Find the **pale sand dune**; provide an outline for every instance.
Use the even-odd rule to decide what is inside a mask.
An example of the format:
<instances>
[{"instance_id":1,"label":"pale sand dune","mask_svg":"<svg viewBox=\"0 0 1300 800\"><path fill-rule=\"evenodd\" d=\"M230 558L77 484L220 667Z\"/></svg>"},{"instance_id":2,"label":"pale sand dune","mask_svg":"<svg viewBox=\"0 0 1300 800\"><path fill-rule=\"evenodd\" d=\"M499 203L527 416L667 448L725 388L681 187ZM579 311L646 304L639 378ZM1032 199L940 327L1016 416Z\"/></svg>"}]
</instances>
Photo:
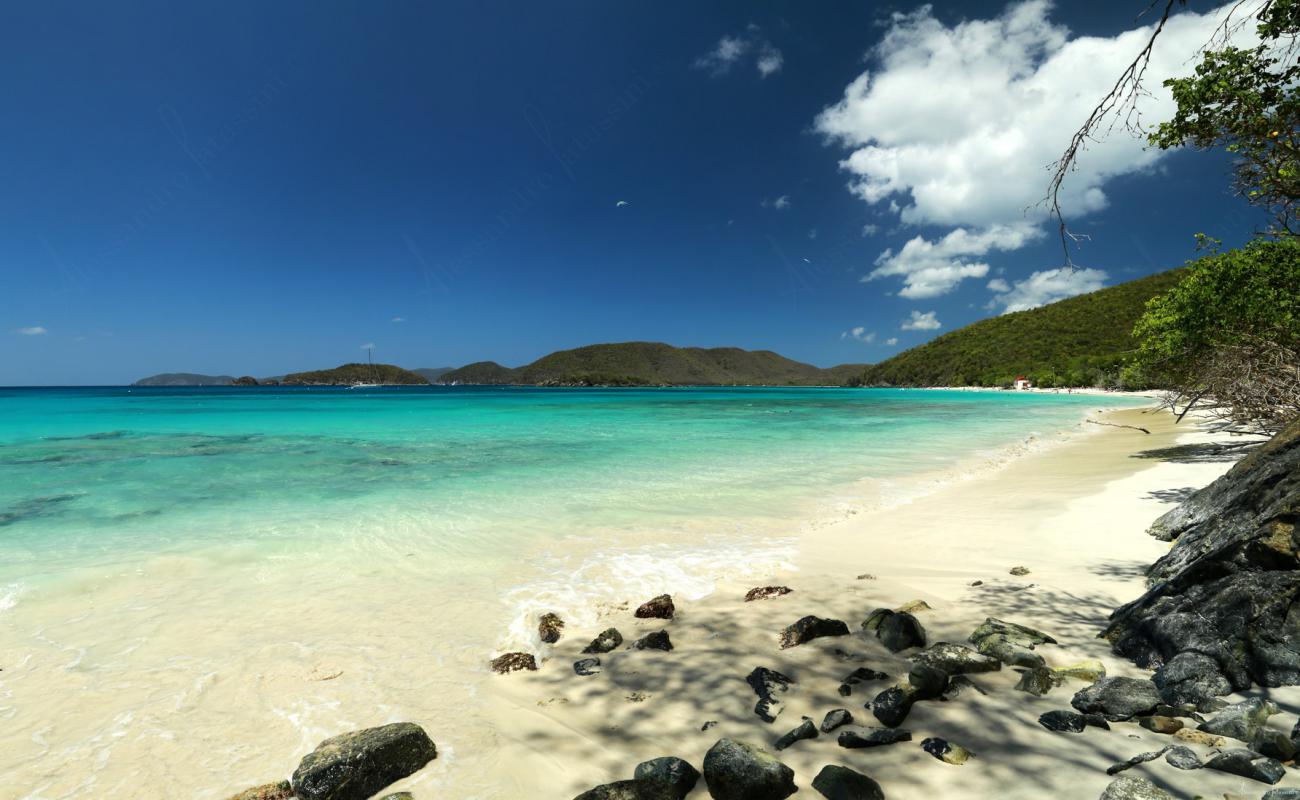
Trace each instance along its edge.
<instances>
[{"instance_id":1,"label":"pale sand dune","mask_svg":"<svg viewBox=\"0 0 1300 800\"><path fill-rule=\"evenodd\" d=\"M489 702L499 737L493 761L506 796L566 799L596 784L629 777L636 762L674 754L700 766L707 747L724 735L768 746L808 715L818 722L829 709L848 707L859 724L878 724L862 705L891 682L862 685L847 699L836 694L840 678L863 664L902 678L909 664L860 632L860 623L871 609L923 598L934 608L919 615L933 640L961 642L988 614L1034 626L1054 635L1061 644L1039 649L1053 666L1100 658L1110 674L1144 674L1095 637L1112 608L1142 593L1141 570L1168 547L1143 532L1185 489L1206 485L1231 465L1190 449L1156 458L1134 454L1215 440L1158 412L1124 411L1107 414L1107 421L1148 427L1152 434L1114 427L1020 459L998 471L948 486L915 502L806 532L798 554L799 572L770 576L796 590L786 597L746 603L740 599L748 586L730 585L701 601L680 604L676 621L634 620L629 610L607 612L601 622L618 627L629 642L645 632L667 628L677 648L671 653L617 651L604 657L603 674L579 678L570 667L597 629L570 630L536 674L502 676L492 681ZM1070 697L1085 683L1073 681L1041 698L1014 691L1015 671L973 677L989 696L966 694L951 702L919 702L905 724L915 741L871 750L843 750L832 735L797 743L779 756L795 770L801 796L816 796L810 780L826 763L849 766L876 777L890 799L1097 797L1109 782L1105 767L1175 741L1127 722L1078 734L1051 733L1035 722L1042 712L1069 707ZM1179 796L1263 795L1266 785L1210 770L1179 771L1161 760L1131 769ZM777 669L799 681L776 724L764 724L753 714L754 696L743 678L757 665ZM854 632L781 652L776 646L780 628L807 614L844 619ZM934 760L917 745L926 736L941 736L975 751L977 758L960 768ZM1290 689L1270 693L1285 709L1273 722L1290 730L1300 693ZM1007 572L1018 564L1032 571L1020 579ZM1300 786L1293 769L1279 786ZM833 654L838 648L860 656L847 661ZM707 797L702 780L692 797ZM718 720L716 728L699 730L706 720Z\"/></svg>"}]
</instances>

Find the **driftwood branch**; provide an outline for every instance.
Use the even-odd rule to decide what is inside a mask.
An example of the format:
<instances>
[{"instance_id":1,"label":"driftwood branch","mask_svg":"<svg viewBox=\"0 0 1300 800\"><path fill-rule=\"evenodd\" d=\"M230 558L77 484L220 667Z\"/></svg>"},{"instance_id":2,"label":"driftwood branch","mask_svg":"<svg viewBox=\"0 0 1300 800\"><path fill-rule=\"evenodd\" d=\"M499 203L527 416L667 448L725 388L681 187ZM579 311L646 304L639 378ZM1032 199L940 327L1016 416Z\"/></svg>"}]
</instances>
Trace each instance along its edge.
<instances>
[{"instance_id":1,"label":"driftwood branch","mask_svg":"<svg viewBox=\"0 0 1300 800\"><path fill-rule=\"evenodd\" d=\"M1105 426L1120 428L1124 428L1136 430L1148 435L1152 432L1145 428L1137 426L1103 422L1092 420L1086 420L1087 423Z\"/></svg>"}]
</instances>

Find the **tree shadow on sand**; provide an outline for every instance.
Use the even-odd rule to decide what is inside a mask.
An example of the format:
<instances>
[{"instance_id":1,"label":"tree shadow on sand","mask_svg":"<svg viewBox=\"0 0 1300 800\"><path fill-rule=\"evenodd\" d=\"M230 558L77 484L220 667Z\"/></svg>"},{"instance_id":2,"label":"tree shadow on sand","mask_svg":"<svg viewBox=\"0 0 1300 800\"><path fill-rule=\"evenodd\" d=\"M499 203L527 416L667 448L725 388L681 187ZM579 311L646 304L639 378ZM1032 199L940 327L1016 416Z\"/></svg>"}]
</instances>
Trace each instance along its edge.
<instances>
[{"instance_id":1,"label":"tree shadow on sand","mask_svg":"<svg viewBox=\"0 0 1300 800\"><path fill-rule=\"evenodd\" d=\"M1234 462L1241 459L1253 449L1259 446L1263 442L1234 442L1232 443L1194 443L1141 451L1135 453L1130 457L1185 464L1208 463L1221 463Z\"/></svg>"}]
</instances>

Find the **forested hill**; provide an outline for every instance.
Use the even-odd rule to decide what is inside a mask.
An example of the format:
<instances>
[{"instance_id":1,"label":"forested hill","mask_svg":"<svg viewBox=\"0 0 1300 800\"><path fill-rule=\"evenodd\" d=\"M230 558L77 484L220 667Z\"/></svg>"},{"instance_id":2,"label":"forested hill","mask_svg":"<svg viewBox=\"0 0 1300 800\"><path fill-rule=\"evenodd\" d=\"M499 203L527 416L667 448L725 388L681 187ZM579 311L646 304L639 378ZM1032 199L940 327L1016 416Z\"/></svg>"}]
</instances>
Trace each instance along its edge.
<instances>
[{"instance_id":1,"label":"forested hill","mask_svg":"<svg viewBox=\"0 0 1300 800\"><path fill-rule=\"evenodd\" d=\"M429 383L423 376L394 365L350 363L331 369L303 372L286 375L280 380L283 385L350 385L356 383L378 383L388 385L424 385Z\"/></svg>"},{"instance_id":2,"label":"forested hill","mask_svg":"<svg viewBox=\"0 0 1300 800\"><path fill-rule=\"evenodd\" d=\"M1183 269L1161 273L1033 309L982 320L943 335L866 369L866 385L921 386L1006 385L1022 374L1041 386L1071 386L1112 385L1118 381L1125 355L1135 347L1131 332L1149 299L1168 290L1182 277Z\"/></svg>"},{"instance_id":3,"label":"forested hill","mask_svg":"<svg viewBox=\"0 0 1300 800\"><path fill-rule=\"evenodd\" d=\"M471 384L572 385L636 386L643 385L842 385L851 377L860 376L865 365L846 365L825 369L789 359L770 351L749 351L737 348L682 348L655 342L628 342L613 344L600 344L552 353L524 367L508 368L493 362L478 362L442 375L438 382Z\"/></svg>"}]
</instances>

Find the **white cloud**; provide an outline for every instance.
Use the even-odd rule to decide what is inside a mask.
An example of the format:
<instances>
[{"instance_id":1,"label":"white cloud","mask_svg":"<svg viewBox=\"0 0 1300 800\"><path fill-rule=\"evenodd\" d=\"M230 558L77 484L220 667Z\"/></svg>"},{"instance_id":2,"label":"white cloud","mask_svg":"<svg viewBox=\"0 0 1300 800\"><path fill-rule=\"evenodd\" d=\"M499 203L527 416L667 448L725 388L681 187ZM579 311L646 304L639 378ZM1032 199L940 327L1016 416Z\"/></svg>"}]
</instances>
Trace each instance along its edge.
<instances>
[{"instance_id":1,"label":"white cloud","mask_svg":"<svg viewBox=\"0 0 1300 800\"><path fill-rule=\"evenodd\" d=\"M1037 271L1010 287L999 279L990 282L989 288L999 293L990 303L991 307L1003 306L1006 313L1031 309L1077 295L1095 291L1102 288L1108 276L1105 271L1094 269L1078 269L1058 268L1042 271ZM994 283L1000 283L1002 288L995 287Z\"/></svg>"},{"instance_id":2,"label":"white cloud","mask_svg":"<svg viewBox=\"0 0 1300 800\"><path fill-rule=\"evenodd\" d=\"M867 332L865 327L859 326L846 331L841 334L841 339L851 338L864 343L871 343L875 341L876 337L876 332Z\"/></svg>"},{"instance_id":3,"label":"white cloud","mask_svg":"<svg viewBox=\"0 0 1300 800\"><path fill-rule=\"evenodd\" d=\"M774 199L763 199L759 204L765 208L773 208L777 210L783 210L789 208L791 204L790 199L788 195L782 195Z\"/></svg>"},{"instance_id":4,"label":"white cloud","mask_svg":"<svg viewBox=\"0 0 1300 800\"><path fill-rule=\"evenodd\" d=\"M815 228L808 230L807 237L811 240L815 240L818 236L818 230Z\"/></svg>"},{"instance_id":5,"label":"white cloud","mask_svg":"<svg viewBox=\"0 0 1300 800\"><path fill-rule=\"evenodd\" d=\"M49 332L45 327L38 325L37 326L25 327L17 329L15 332L20 335L31 336L45 335Z\"/></svg>"},{"instance_id":6,"label":"white cloud","mask_svg":"<svg viewBox=\"0 0 1300 800\"><path fill-rule=\"evenodd\" d=\"M372 342L361 345L360 348L362 350L367 350L374 349L376 345Z\"/></svg>"},{"instance_id":7,"label":"white cloud","mask_svg":"<svg viewBox=\"0 0 1300 800\"><path fill-rule=\"evenodd\" d=\"M878 233L880 229L879 225L869 223L862 226L861 235L864 237L872 236Z\"/></svg>"},{"instance_id":8,"label":"white cloud","mask_svg":"<svg viewBox=\"0 0 1300 800\"><path fill-rule=\"evenodd\" d=\"M909 319L903 322L900 327L901 330L936 330L941 327L941 323L937 320L936 315L938 313L933 311L924 313L916 311L911 311Z\"/></svg>"},{"instance_id":9,"label":"white cloud","mask_svg":"<svg viewBox=\"0 0 1300 800\"><path fill-rule=\"evenodd\" d=\"M405 318L400 316L396 316L391 319L391 323L402 323L407 322Z\"/></svg>"},{"instance_id":10,"label":"white cloud","mask_svg":"<svg viewBox=\"0 0 1300 800\"><path fill-rule=\"evenodd\" d=\"M752 56L755 67L761 77L765 78L779 71L783 65L783 54L763 34L758 25L750 24L743 33L723 36L712 50L696 60L695 64L696 68L706 70L716 77L726 74L736 65L745 61Z\"/></svg>"},{"instance_id":11,"label":"white cloud","mask_svg":"<svg viewBox=\"0 0 1300 800\"><path fill-rule=\"evenodd\" d=\"M903 277L904 287L897 293L902 297L913 299L931 298L951 292L964 279L985 277L989 271L988 263L971 257L981 257L992 251L1014 250L1041 236L1043 232L1026 223L1022 222L1014 225L991 225L981 230L955 229L939 239L931 241L919 236L908 241L897 253L887 248L877 259L875 268L863 278L864 282L891 276Z\"/></svg>"},{"instance_id":12,"label":"white cloud","mask_svg":"<svg viewBox=\"0 0 1300 800\"><path fill-rule=\"evenodd\" d=\"M1006 292L1010 291L1010 287L1006 280L1000 278L996 278L988 282L987 287L990 290L996 292Z\"/></svg>"},{"instance_id":13,"label":"white cloud","mask_svg":"<svg viewBox=\"0 0 1300 800\"><path fill-rule=\"evenodd\" d=\"M890 337L883 342L887 346L894 346L898 344L898 340L897 337Z\"/></svg>"}]
</instances>

